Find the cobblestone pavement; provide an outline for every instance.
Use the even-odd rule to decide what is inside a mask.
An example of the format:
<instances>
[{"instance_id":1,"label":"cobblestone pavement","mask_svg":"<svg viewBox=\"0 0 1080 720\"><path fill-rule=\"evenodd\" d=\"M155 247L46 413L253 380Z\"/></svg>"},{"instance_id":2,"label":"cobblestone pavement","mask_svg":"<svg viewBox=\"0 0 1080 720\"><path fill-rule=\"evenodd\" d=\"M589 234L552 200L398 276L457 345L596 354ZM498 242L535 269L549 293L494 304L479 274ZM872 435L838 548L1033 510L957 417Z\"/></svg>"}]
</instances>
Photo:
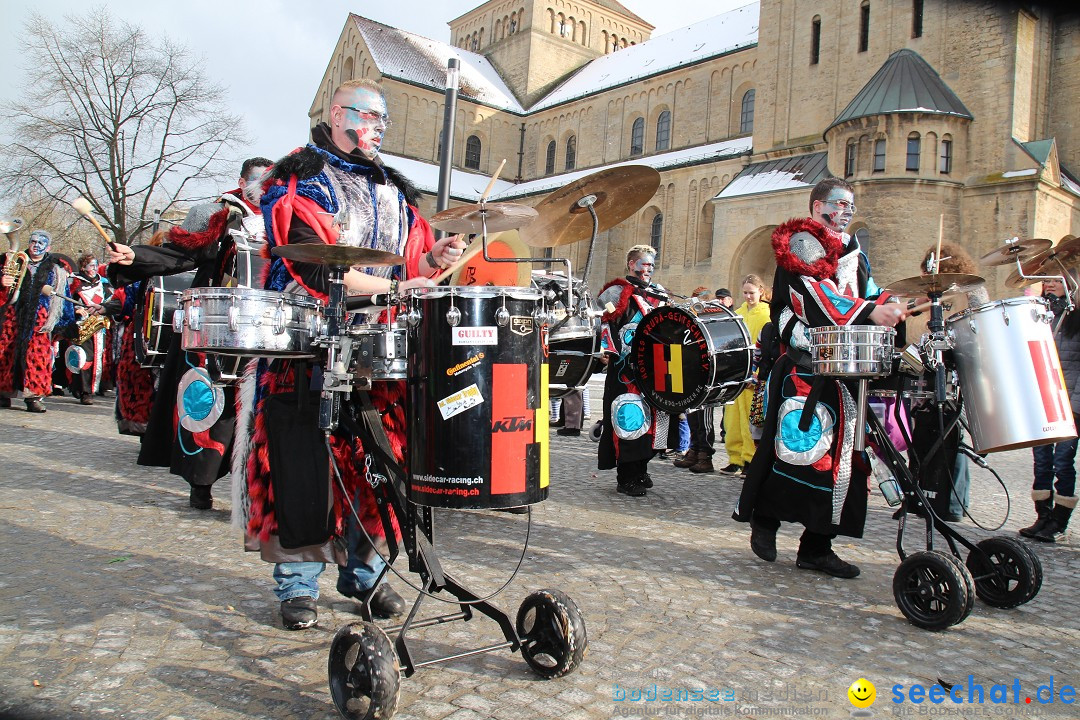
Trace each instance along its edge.
<instances>
[{"instance_id":1,"label":"cobblestone pavement","mask_svg":"<svg viewBox=\"0 0 1080 720\"><path fill-rule=\"evenodd\" d=\"M403 681L397 718L443 720L550 718L584 720L629 716L851 717L847 686L862 676L877 685L876 716L934 714L962 717L1079 717L1080 712L1060 700L1061 687L1080 683L1076 657L1080 638L1080 556L1075 543L1034 546L1046 572L1042 592L1029 603L1014 610L995 610L978 600L969 619L945 632L925 632L906 622L894 603L890 584L896 567L895 524L879 494L872 495L866 539L838 541L839 554L863 567L857 580L840 580L794 568L797 530L784 526L776 564L760 563L748 549L748 528L729 519L740 483L719 474L695 475L658 460L651 463L655 486L643 499L616 494L614 473L595 471L595 445L586 437L560 437L553 433L551 498L533 509L531 541L520 574L496 601L512 615L529 591L550 586L574 597L587 623L590 650L577 672L550 682L533 676L520 656L501 651L427 667ZM268 565L242 552L239 535L229 527L228 479L216 485L214 511L188 509L186 484L163 470L136 467L137 439L117 436L108 401L89 408L63 397L49 401L47 415L0 409L0 656L0 717L228 720L239 718L326 719L337 717L326 681L327 653L335 630L354 619L352 605L324 579L318 628L288 633L281 628ZM483 595L511 574L525 538L528 517L501 513L439 511L437 547L445 567ZM415 659L448 655L502 640L494 622L483 618L417 630L412 646ZM1013 510L1002 532L1012 535L1031 520L1029 451L1017 451L992 457L1007 484ZM893 685L969 683L969 677L986 690L985 705L893 704ZM989 526L1002 521L1006 495L983 470L973 472L974 515ZM630 700L636 693L714 691L715 701ZM1009 704L989 704L993 684L1009 684ZM1057 703L1038 704L1036 689L1053 681ZM960 525L971 540L989 536L967 520ZM1019 704L1013 703L1013 680L1020 681Z\"/></svg>"}]
</instances>

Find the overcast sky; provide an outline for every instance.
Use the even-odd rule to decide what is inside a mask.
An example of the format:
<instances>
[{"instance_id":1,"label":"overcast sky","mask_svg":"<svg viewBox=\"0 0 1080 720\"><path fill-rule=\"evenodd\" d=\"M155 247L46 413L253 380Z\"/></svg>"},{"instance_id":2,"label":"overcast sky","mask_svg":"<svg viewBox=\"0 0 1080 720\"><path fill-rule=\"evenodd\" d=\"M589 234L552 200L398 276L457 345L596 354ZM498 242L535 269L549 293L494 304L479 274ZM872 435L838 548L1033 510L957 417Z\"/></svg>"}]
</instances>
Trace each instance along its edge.
<instances>
[{"instance_id":1,"label":"overcast sky","mask_svg":"<svg viewBox=\"0 0 1080 720\"><path fill-rule=\"evenodd\" d=\"M152 34L166 33L205 60L205 75L226 87L231 111L243 117L253 143L239 152L239 156L262 155L275 159L307 141L307 111L349 12L437 40L449 42L448 22L481 4L476 0L398 0L382 3L321 0L310 2L271 0L185 0L165 2L158 0L111 0L105 3L114 16L142 26ZM16 97L24 79L20 53L22 29L32 8L57 23L66 15L94 5L72 0L0 0L0 103ZM746 4L750 0L676 0L661 4L639 0L622 0L623 5L656 27L654 37Z\"/></svg>"}]
</instances>

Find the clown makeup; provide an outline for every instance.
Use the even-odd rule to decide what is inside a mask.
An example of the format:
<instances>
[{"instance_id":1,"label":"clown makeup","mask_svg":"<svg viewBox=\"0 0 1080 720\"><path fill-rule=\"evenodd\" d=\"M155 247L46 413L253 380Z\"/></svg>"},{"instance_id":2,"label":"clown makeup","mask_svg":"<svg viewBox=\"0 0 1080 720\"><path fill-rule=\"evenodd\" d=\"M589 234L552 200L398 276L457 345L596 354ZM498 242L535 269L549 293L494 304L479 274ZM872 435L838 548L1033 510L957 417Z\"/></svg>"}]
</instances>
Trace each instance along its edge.
<instances>
[{"instance_id":1,"label":"clown makeup","mask_svg":"<svg viewBox=\"0 0 1080 720\"><path fill-rule=\"evenodd\" d=\"M821 216L823 223L831 229L837 232L843 232L851 221L856 211L853 193L843 188L833 188L822 205Z\"/></svg>"},{"instance_id":2,"label":"clown makeup","mask_svg":"<svg viewBox=\"0 0 1080 720\"><path fill-rule=\"evenodd\" d=\"M43 256L47 250L51 242L50 236L45 233L40 232L36 232L31 234L27 250L28 256L35 260Z\"/></svg>"},{"instance_id":3,"label":"clown makeup","mask_svg":"<svg viewBox=\"0 0 1080 720\"><path fill-rule=\"evenodd\" d=\"M355 145L355 149L368 159L373 159L380 149L385 131L390 125L386 102L382 95L365 88L357 88L341 97L339 105L341 112L339 123L341 133Z\"/></svg>"},{"instance_id":4,"label":"clown makeup","mask_svg":"<svg viewBox=\"0 0 1080 720\"><path fill-rule=\"evenodd\" d=\"M635 277L647 284L651 281L651 277L655 266L655 255L645 254L630 263L630 270Z\"/></svg>"},{"instance_id":5,"label":"clown makeup","mask_svg":"<svg viewBox=\"0 0 1080 720\"><path fill-rule=\"evenodd\" d=\"M83 276L90 278L97 276L98 270L98 262L95 258L86 262L82 267Z\"/></svg>"}]
</instances>

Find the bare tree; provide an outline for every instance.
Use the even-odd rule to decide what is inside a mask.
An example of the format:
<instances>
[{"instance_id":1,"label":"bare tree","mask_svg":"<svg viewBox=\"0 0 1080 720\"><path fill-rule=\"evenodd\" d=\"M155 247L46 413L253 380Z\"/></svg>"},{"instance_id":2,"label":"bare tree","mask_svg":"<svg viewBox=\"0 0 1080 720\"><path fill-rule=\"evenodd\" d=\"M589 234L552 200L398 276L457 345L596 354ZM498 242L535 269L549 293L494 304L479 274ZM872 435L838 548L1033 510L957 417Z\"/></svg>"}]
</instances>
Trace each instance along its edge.
<instances>
[{"instance_id":1,"label":"bare tree","mask_svg":"<svg viewBox=\"0 0 1080 720\"><path fill-rule=\"evenodd\" d=\"M102 6L83 15L68 16L59 27L35 12L27 23L25 35L27 78L19 100L4 115L13 141L1 149L0 187L20 195L46 196L64 204L81 195L88 199L118 242L131 242L152 225L151 208L166 211L175 206L205 197L209 181L235 177L235 168L225 169L225 152L246 141L241 119L224 111L224 89L208 80L185 48L165 38L151 39L141 28L113 18Z\"/></svg>"}]
</instances>

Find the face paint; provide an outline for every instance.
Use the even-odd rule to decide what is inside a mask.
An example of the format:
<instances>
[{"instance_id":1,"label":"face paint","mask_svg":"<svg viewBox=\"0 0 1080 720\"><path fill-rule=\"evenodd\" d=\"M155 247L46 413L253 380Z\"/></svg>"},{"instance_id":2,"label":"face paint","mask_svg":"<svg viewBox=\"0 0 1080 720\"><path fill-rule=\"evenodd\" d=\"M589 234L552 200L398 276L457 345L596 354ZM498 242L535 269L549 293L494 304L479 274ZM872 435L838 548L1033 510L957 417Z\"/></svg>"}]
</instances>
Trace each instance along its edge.
<instances>
[{"instance_id":1,"label":"face paint","mask_svg":"<svg viewBox=\"0 0 1080 720\"><path fill-rule=\"evenodd\" d=\"M825 225L834 231L841 232L849 225L856 211L853 194L849 191L842 188L833 188L823 203L823 207L821 211L821 217Z\"/></svg>"},{"instance_id":2,"label":"face paint","mask_svg":"<svg viewBox=\"0 0 1080 720\"><path fill-rule=\"evenodd\" d=\"M30 238L27 251L29 257L36 259L44 255L51 242L51 238L46 233L33 233Z\"/></svg>"},{"instance_id":3,"label":"face paint","mask_svg":"<svg viewBox=\"0 0 1080 720\"><path fill-rule=\"evenodd\" d=\"M87 262L82 268L83 275L86 277L92 278L97 275L98 267L98 261L95 259Z\"/></svg>"},{"instance_id":4,"label":"face paint","mask_svg":"<svg viewBox=\"0 0 1080 720\"><path fill-rule=\"evenodd\" d=\"M646 283L650 282L655 266L655 255L643 255L633 262L630 267L632 274L639 279Z\"/></svg>"},{"instance_id":5,"label":"face paint","mask_svg":"<svg viewBox=\"0 0 1080 720\"><path fill-rule=\"evenodd\" d=\"M355 143L357 150L364 156L371 159L379 152L385 131L390 125L385 99L379 94L360 87L344 98L340 106L343 113L341 124L342 133Z\"/></svg>"}]
</instances>

